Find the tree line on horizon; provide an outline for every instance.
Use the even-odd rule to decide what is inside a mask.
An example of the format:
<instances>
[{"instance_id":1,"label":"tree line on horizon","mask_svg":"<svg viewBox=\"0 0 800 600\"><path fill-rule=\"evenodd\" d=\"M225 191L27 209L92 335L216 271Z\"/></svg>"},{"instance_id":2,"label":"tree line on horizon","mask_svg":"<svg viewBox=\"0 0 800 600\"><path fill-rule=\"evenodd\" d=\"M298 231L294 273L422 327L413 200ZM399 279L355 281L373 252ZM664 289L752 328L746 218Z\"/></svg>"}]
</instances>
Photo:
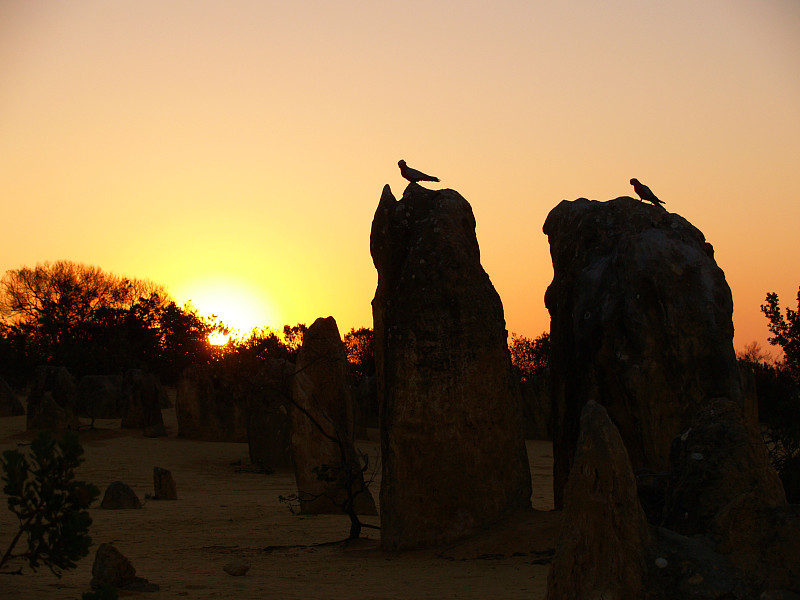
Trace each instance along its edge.
<instances>
[{"instance_id":1,"label":"tree line on horizon","mask_svg":"<svg viewBox=\"0 0 800 600\"><path fill-rule=\"evenodd\" d=\"M208 337L215 332L229 334L229 327L215 316L203 317L189 302L181 308L169 295L163 285L106 273L99 267L63 260L8 270L0 280L0 375L15 383L25 383L39 364L65 366L75 375L120 373L132 368L144 369L159 375L164 383L174 383L186 367L195 364L211 364L232 358L257 360L281 358L293 361L301 345L306 324L284 325L281 332L265 327L255 328L244 337L230 340L223 346L211 345ZM783 349L783 360L776 360L753 343L738 356L739 360L795 382L800 381L800 294L798 290L798 310L787 308L782 314L777 294L768 293L761 309L768 321L770 343ZM550 333L544 332L533 339L512 333L508 344L511 358L522 382L549 367ZM372 328L353 328L342 337L356 380L375 372Z\"/></svg>"},{"instance_id":2,"label":"tree line on horizon","mask_svg":"<svg viewBox=\"0 0 800 600\"><path fill-rule=\"evenodd\" d=\"M131 369L142 369L157 374L165 384L174 384L185 368L193 364L211 364L227 354L238 352L278 358L291 358L301 343L305 325L285 326L283 339L268 328L255 328L246 338L229 342L226 346L218 347L209 343L209 336L215 332L229 334L229 327L216 317L204 317L189 303L180 307L161 285L149 281L120 277L96 267L70 261L60 261L8 270L0 280L0 374L12 384L20 385L29 381L36 367L42 365L64 366L77 377L89 374L115 374Z\"/></svg>"},{"instance_id":3,"label":"tree line on horizon","mask_svg":"<svg viewBox=\"0 0 800 600\"><path fill-rule=\"evenodd\" d=\"M215 316L204 317L189 303L181 307L169 295L164 286L148 281L117 276L94 266L63 260L8 270L0 280L0 375L13 385L21 386L30 381L36 368L41 365L65 366L74 376L118 374L130 369L142 369L157 374L164 384L174 384L189 365L224 366L235 372L244 371L256 361L271 359L294 360L301 345L306 324L284 325L280 333L268 327L254 328L244 337L229 340L224 346L214 346L208 340L213 333L229 334L230 328ZM545 332L535 340L512 334L508 348L522 380L547 367L549 360L549 334ZM362 327L345 333L343 340L355 382L375 372L372 328Z\"/></svg>"}]
</instances>

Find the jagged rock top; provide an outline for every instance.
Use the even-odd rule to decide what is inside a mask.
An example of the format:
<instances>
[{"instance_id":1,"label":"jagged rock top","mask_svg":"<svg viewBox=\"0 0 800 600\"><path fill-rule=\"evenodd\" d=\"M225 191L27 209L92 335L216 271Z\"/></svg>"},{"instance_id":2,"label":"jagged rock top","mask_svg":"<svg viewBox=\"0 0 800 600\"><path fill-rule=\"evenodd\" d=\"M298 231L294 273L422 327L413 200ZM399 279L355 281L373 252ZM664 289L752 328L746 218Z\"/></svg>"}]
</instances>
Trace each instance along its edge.
<instances>
[{"instance_id":1,"label":"jagged rock top","mask_svg":"<svg viewBox=\"0 0 800 600\"><path fill-rule=\"evenodd\" d=\"M394 282L406 264L413 264L415 276L424 276L426 270L446 268L457 271L467 261L476 264L480 263L480 252L475 232L476 221L470 205L459 193L452 189L430 190L412 182L407 186L400 200L396 200L389 186L385 185L374 217L370 241L371 254L379 276L379 288L383 281ZM435 256L437 261L430 261L431 256Z\"/></svg>"}]
</instances>

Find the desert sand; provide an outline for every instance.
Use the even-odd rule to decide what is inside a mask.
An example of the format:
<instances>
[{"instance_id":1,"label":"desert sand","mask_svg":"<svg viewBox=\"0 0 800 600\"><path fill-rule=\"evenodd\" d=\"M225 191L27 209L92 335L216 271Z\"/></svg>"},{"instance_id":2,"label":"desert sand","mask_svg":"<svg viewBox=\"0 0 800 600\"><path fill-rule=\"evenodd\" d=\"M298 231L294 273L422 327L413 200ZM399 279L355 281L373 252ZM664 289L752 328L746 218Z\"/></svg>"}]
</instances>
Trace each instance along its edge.
<instances>
[{"instance_id":1,"label":"desert sand","mask_svg":"<svg viewBox=\"0 0 800 600\"><path fill-rule=\"evenodd\" d=\"M257 473L249 464L247 444L202 442L178 438L174 409L165 409L164 416L168 437L146 438L137 430L121 430L119 420L97 420L94 429L80 431L86 458L77 477L96 484L102 494L110 482L120 480L130 485L145 505L139 510L103 510L97 501L90 510L93 521L90 531L93 542L89 555L59 579L44 567L33 573L22 560L11 565L12 570L24 564L24 575L0 575L0 597L23 600L76 600L88 589L94 555L99 543L110 542L130 560L139 575L160 586L159 592L121 592L120 597L223 599L409 599L530 599L544 598L547 574L558 527L558 515L552 509L552 443L532 440L527 443L533 482L532 509L460 543L434 549L387 554L379 549L379 531L365 529L361 541L321 545L346 538L350 525L346 516L298 516L277 498L295 492L293 472ZM0 418L0 451L16 448L23 450L34 434L25 431L25 416ZM172 471L178 490L178 501L144 499L153 493L153 469L156 465ZM0 551L4 551L18 527L2 495L0 509ZM243 560L251 565L245 576L230 576L223 569L224 565ZM379 454L379 444L365 439L358 444L374 460ZM371 487L377 501L380 482L379 472ZM363 519L377 525L377 517Z\"/></svg>"}]
</instances>

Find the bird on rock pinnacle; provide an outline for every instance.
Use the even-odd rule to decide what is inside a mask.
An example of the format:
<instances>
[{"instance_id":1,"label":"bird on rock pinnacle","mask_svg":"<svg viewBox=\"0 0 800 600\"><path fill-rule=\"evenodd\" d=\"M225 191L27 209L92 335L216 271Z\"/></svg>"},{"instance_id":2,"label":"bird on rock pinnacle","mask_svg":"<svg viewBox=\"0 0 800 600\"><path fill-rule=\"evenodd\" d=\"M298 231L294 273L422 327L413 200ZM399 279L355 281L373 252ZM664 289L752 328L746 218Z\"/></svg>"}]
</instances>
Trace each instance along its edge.
<instances>
[{"instance_id":1,"label":"bird on rock pinnacle","mask_svg":"<svg viewBox=\"0 0 800 600\"><path fill-rule=\"evenodd\" d=\"M630 179L630 184L633 185L635 193L639 196L641 201L648 201L657 206L663 208L661 205L665 203L658 198L657 198L650 188L640 182L635 178Z\"/></svg>"},{"instance_id":2,"label":"bird on rock pinnacle","mask_svg":"<svg viewBox=\"0 0 800 600\"><path fill-rule=\"evenodd\" d=\"M417 170L407 166L405 160L400 160L398 163L402 176L409 181L413 183L417 183L421 181L439 182L440 180L436 177L428 175Z\"/></svg>"}]
</instances>

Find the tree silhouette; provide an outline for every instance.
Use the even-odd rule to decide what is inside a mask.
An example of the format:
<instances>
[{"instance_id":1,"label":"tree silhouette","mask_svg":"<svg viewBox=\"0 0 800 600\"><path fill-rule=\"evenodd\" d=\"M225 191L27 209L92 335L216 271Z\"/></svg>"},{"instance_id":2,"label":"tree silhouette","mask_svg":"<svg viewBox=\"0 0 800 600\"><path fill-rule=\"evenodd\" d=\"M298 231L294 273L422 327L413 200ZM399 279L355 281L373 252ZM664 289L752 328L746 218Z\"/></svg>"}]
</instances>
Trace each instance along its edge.
<instances>
[{"instance_id":1,"label":"tree silhouette","mask_svg":"<svg viewBox=\"0 0 800 600\"><path fill-rule=\"evenodd\" d=\"M374 332L372 328L363 327L358 329L352 328L349 332L344 335L343 340L347 357L355 383L358 383L363 377L375 374L374 340Z\"/></svg>"},{"instance_id":2,"label":"tree silhouette","mask_svg":"<svg viewBox=\"0 0 800 600\"><path fill-rule=\"evenodd\" d=\"M190 304L182 308L169 298L162 286L145 281L120 277L105 273L101 269L67 261L8 270L0 282L0 351L3 373L19 383L31 374L36 365L46 364L66 366L74 375L119 373L134 367L151 371L168 381L174 381L183 369L193 363L206 363L214 357L207 338L211 332L228 330L217 318L202 318Z\"/></svg>"},{"instance_id":3,"label":"tree silhouette","mask_svg":"<svg viewBox=\"0 0 800 600\"><path fill-rule=\"evenodd\" d=\"M42 263L33 268L23 267L7 271L0 282L0 312L4 342L18 353L23 353L31 364L62 364L77 372L97 342L99 329L107 326L113 315L129 310L144 296L158 300L165 296L161 287L146 281L123 278L103 272L100 268L68 261L59 261L55 263Z\"/></svg>"},{"instance_id":4,"label":"tree silhouette","mask_svg":"<svg viewBox=\"0 0 800 600\"><path fill-rule=\"evenodd\" d=\"M295 352L302 346L303 341L303 337L307 329L306 325L302 323L298 323L293 326L286 324L283 328L283 334L286 346Z\"/></svg>"},{"instance_id":5,"label":"tree silhouette","mask_svg":"<svg viewBox=\"0 0 800 600\"><path fill-rule=\"evenodd\" d=\"M529 379L549 366L550 357L550 336L549 332L543 332L540 336L534 339L529 338L512 333L509 347L512 363L520 371L523 381Z\"/></svg>"},{"instance_id":6,"label":"tree silhouette","mask_svg":"<svg viewBox=\"0 0 800 600\"><path fill-rule=\"evenodd\" d=\"M778 294L774 293L767 293L765 303L760 308L769 321L768 328L773 335L769 338L769 342L774 345L780 346L783 350L786 364L795 377L800 378L800 287L797 296L798 310L793 310L787 306L784 317L780 310Z\"/></svg>"}]
</instances>

